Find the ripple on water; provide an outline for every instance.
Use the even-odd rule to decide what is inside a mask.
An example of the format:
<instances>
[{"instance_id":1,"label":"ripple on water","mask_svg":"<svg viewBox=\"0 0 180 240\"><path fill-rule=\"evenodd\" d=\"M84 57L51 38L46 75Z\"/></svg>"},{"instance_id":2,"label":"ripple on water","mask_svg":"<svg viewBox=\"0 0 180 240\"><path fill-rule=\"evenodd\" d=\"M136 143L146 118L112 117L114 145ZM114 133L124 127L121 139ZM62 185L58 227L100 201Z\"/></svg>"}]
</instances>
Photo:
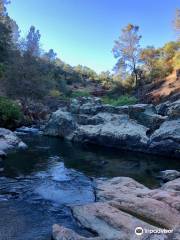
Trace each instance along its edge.
<instances>
[{"instance_id":1,"label":"ripple on water","mask_svg":"<svg viewBox=\"0 0 180 240\"><path fill-rule=\"evenodd\" d=\"M0 219L0 239L29 240L35 239L38 240L50 240L51 227L54 223L58 223L75 230L90 236L89 233L78 227L71 215L71 212L67 205L86 203L94 201L93 187L90 179L83 174L71 169L67 169L62 162L56 162L56 164L46 171L42 171L36 174L33 174L27 178L20 178L13 179L4 177L0 178L0 212L4 220ZM3 223L5 219L6 224Z\"/></svg>"},{"instance_id":2,"label":"ripple on water","mask_svg":"<svg viewBox=\"0 0 180 240\"><path fill-rule=\"evenodd\" d=\"M64 163L58 163L58 164L49 170L50 171L38 173L36 176L40 177L40 181L38 185L34 190L36 194L40 195L43 199L49 200L57 203L64 204L78 204L91 202L95 200L92 183L87 177L77 171L65 168Z\"/></svg>"}]
</instances>

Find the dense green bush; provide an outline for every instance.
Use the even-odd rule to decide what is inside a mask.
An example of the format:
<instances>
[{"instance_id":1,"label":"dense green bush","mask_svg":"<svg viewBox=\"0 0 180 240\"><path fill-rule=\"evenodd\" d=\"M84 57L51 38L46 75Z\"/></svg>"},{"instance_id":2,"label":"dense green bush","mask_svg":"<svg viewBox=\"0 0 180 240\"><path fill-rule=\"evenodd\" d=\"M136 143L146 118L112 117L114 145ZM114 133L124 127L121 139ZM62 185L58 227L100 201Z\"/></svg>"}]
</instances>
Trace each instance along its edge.
<instances>
[{"instance_id":1,"label":"dense green bush","mask_svg":"<svg viewBox=\"0 0 180 240\"><path fill-rule=\"evenodd\" d=\"M58 90L53 89L53 90L50 91L49 95L54 98L58 98L63 94Z\"/></svg>"},{"instance_id":2,"label":"dense green bush","mask_svg":"<svg viewBox=\"0 0 180 240\"><path fill-rule=\"evenodd\" d=\"M89 95L91 94L87 91L83 90L79 91L76 91L72 92L71 97L72 98L85 97L91 96Z\"/></svg>"},{"instance_id":3,"label":"dense green bush","mask_svg":"<svg viewBox=\"0 0 180 240\"><path fill-rule=\"evenodd\" d=\"M0 97L0 127L12 128L16 127L17 123L22 119L22 113L20 108L17 103L14 102L3 97Z\"/></svg>"},{"instance_id":4,"label":"dense green bush","mask_svg":"<svg viewBox=\"0 0 180 240\"><path fill-rule=\"evenodd\" d=\"M104 104L109 104L115 106L131 105L135 104L137 103L137 99L135 97L127 95L124 95L120 97L115 99L113 98L108 97L104 97L102 100Z\"/></svg>"}]
</instances>

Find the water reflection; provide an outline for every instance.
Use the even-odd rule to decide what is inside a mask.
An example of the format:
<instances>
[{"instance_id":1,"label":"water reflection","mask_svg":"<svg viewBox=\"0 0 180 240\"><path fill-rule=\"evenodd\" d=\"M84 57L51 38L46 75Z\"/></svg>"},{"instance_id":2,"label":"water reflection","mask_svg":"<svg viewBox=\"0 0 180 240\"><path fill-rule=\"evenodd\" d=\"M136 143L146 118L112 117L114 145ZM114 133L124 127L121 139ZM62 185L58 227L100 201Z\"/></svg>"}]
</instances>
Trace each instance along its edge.
<instances>
[{"instance_id":1,"label":"water reflection","mask_svg":"<svg viewBox=\"0 0 180 240\"><path fill-rule=\"evenodd\" d=\"M96 177L128 176L133 178L150 187L156 187L159 183L156 177L159 171L169 169L175 169L180 170L180 161L173 159L162 157L152 156L138 153L134 153L127 151L120 151L113 149L91 146L84 146L72 143L56 138L52 138L41 136L24 136L24 141L29 145L29 149L26 151L11 154L6 161L5 166L5 175L11 177L20 176L26 176L41 171L46 171L54 166L58 162L63 162L67 168L72 168L82 172L89 176Z\"/></svg>"}]
</instances>

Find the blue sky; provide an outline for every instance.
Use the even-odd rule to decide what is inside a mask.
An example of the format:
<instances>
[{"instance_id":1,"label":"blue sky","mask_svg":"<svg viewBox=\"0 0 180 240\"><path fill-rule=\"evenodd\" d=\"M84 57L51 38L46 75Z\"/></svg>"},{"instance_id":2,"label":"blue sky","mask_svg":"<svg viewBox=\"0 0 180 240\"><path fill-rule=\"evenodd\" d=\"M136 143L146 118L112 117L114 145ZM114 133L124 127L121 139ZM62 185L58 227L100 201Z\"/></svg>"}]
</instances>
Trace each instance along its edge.
<instances>
[{"instance_id":1,"label":"blue sky","mask_svg":"<svg viewBox=\"0 0 180 240\"><path fill-rule=\"evenodd\" d=\"M142 38L141 42L142 46L150 45L161 46L166 42L175 39L175 34L173 33L172 22L176 7L180 8L180 0L27 0L12 0L12 3L8 7L9 14L18 24L23 34L27 33L30 26L33 25L40 30L42 36L41 41L42 45L45 50L52 48L57 52L59 57L64 61L74 66L80 64L90 67L99 72L105 70L112 70L115 60L111 52L114 42L118 37L122 28L129 23L139 25Z\"/></svg>"}]
</instances>

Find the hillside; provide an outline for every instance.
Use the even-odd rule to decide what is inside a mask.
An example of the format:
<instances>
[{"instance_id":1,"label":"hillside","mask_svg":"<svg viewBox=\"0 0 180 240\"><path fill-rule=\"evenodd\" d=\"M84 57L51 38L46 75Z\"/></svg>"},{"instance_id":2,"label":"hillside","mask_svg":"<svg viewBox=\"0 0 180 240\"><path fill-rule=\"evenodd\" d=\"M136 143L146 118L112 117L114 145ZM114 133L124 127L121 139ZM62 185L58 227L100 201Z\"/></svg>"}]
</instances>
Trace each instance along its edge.
<instances>
[{"instance_id":1,"label":"hillside","mask_svg":"<svg viewBox=\"0 0 180 240\"><path fill-rule=\"evenodd\" d=\"M177 77L176 71L172 71L174 72L171 74L163 80L157 80L154 82L150 84L144 86L142 90L142 99L147 102L158 103L169 100L176 100L180 98L180 78L179 76Z\"/></svg>"}]
</instances>

